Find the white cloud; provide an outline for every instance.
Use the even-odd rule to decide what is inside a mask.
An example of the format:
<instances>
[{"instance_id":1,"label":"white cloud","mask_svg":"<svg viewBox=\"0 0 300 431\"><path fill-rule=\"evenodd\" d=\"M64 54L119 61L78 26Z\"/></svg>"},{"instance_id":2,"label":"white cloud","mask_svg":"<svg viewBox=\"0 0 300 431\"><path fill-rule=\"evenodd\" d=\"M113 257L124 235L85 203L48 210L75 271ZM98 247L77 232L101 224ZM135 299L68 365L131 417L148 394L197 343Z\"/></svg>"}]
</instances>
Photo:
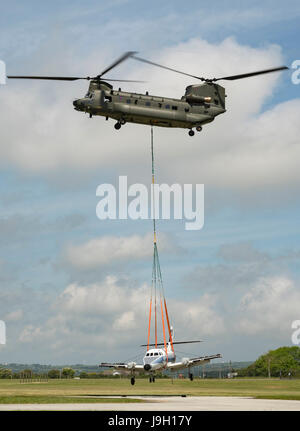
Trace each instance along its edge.
<instances>
[{"instance_id":1,"label":"white cloud","mask_svg":"<svg viewBox=\"0 0 300 431\"><path fill-rule=\"evenodd\" d=\"M125 348L145 342L147 329L150 292L150 286L144 285L136 289L130 289L130 283L121 285L117 278L109 275L104 282L90 285L71 284L60 294L52 305L53 311L52 317L39 325L28 324L22 331L19 338L21 342L35 345L44 343L57 353L62 347L67 351L78 351L78 345L94 352L99 345L105 351L104 355L108 359L110 349L121 352ZM223 320L215 310L217 298L207 294L194 300L171 300L168 308L170 321L179 337L186 339L192 336L212 336L223 331ZM158 336L163 339L161 331ZM159 332L162 327L159 323Z\"/></svg>"},{"instance_id":2,"label":"white cloud","mask_svg":"<svg viewBox=\"0 0 300 431\"><path fill-rule=\"evenodd\" d=\"M277 277L268 277L259 279L249 291L242 297L239 308L240 316L238 327L239 332L253 335L256 334L272 334L272 338L276 338L284 333L289 343L290 341L291 329L291 322L299 317L300 290L293 281L286 277L282 276Z\"/></svg>"},{"instance_id":3,"label":"white cloud","mask_svg":"<svg viewBox=\"0 0 300 431\"><path fill-rule=\"evenodd\" d=\"M123 262L135 259L143 259L151 257L153 253L153 234L147 234L143 236L138 235L118 237L114 236L105 236L97 238L94 238L80 245L70 245L66 247L63 258L66 262L76 268L86 270L99 267L100 266L110 266L119 262ZM160 250L166 250L171 249L171 243L165 235L161 234L160 237Z\"/></svg>"},{"instance_id":4,"label":"white cloud","mask_svg":"<svg viewBox=\"0 0 300 431\"><path fill-rule=\"evenodd\" d=\"M14 311L13 311L9 313L4 316L4 320L7 322L13 322L21 320L23 317L23 310L19 309Z\"/></svg>"}]
</instances>

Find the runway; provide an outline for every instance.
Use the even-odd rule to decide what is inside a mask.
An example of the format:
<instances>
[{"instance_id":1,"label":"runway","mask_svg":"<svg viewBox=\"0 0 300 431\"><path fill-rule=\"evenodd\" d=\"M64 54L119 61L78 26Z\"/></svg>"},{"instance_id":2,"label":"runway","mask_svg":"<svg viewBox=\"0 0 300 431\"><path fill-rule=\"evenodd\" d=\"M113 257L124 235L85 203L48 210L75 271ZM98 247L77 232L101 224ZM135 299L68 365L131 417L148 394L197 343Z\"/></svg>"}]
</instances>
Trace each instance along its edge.
<instances>
[{"instance_id":1,"label":"runway","mask_svg":"<svg viewBox=\"0 0 300 431\"><path fill-rule=\"evenodd\" d=\"M4 404L0 405L0 411L300 411L300 401L292 400L280 400L258 399L243 397L210 397L206 396L200 397L150 397L140 397L136 396L131 398L144 400L146 402L140 403L82 403L50 404Z\"/></svg>"}]
</instances>

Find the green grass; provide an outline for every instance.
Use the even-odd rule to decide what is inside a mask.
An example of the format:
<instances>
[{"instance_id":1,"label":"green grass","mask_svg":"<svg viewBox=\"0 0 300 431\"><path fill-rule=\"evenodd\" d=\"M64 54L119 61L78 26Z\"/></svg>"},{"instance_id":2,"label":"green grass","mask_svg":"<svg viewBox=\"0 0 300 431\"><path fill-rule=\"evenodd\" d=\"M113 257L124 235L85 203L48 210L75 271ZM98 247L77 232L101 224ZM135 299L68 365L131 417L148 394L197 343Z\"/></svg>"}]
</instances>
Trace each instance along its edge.
<instances>
[{"instance_id":1,"label":"green grass","mask_svg":"<svg viewBox=\"0 0 300 431\"><path fill-rule=\"evenodd\" d=\"M138 399L118 398L84 398L56 396L50 396L28 395L21 396L0 396L0 404L53 404L62 403L66 404L70 403L74 404L75 403L138 403L143 401Z\"/></svg>"},{"instance_id":2,"label":"green grass","mask_svg":"<svg viewBox=\"0 0 300 431\"><path fill-rule=\"evenodd\" d=\"M136 379L136 384L131 387L129 379L123 378L121 379L109 379L51 380L39 383L20 383L19 380L0 379L0 403L23 403L30 402L34 403L73 402L106 402L102 399L96 399L97 395L106 397L106 401L113 395L162 395L215 396L238 396L277 399L289 399L300 400L300 380L258 379L204 379L194 379L194 381L174 379L173 385L171 379L156 379L155 383L149 383L147 379ZM113 399L112 402L128 402L127 398L119 400Z\"/></svg>"}]
</instances>

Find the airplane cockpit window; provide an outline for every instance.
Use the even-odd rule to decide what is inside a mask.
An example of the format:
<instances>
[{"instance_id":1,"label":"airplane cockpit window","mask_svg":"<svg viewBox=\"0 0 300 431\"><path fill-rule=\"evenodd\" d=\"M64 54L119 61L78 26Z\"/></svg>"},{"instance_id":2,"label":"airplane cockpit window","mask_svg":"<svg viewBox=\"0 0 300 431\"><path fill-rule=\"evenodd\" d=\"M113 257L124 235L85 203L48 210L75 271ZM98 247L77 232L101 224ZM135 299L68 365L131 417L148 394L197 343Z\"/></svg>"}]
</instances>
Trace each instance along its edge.
<instances>
[{"instance_id":1,"label":"airplane cockpit window","mask_svg":"<svg viewBox=\"0 0 300 431\"><path fill-rule=\"evenodd\" d=\"M156 352L153 354L156 356L158 356L158 353Z\"/></svg>"}]
</instances>

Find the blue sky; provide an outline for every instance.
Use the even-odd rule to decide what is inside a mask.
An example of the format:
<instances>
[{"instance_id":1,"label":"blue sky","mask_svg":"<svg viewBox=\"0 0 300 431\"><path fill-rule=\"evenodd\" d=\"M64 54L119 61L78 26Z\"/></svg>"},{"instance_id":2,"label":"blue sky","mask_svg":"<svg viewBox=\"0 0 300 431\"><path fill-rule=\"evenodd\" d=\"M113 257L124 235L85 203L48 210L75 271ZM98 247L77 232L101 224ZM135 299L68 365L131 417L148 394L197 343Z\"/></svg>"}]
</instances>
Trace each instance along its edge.
<instances>
[{"instance_id":1,"label":"blue sky","mask_svg":"<svg viewBox=\"0 0 300 431\"><path fill-rule=\"evenodd\" d=\"M116 183L119 175L128 175L128 183L150 183L150 133L146 126L127 125L116 133L111 122L98 118L89 119L73 109L72 101L86 92L86 82L10 82L0 88L1 118L0 123L0 318L7 323L7 346L0 346L0 362L87 363L126 358L144 341L151 279L151 221L99 221L96 216L96 187L102 183ZM291 82L291 71L226 84L228 112L191 139L184 130L155 129L155 147L157 182L205 184L205 225L201 231L186 231L181 221L158 221L159 245L165 289L178 338L204 338L200 353L222 353L225 360L250 360L269 349L291 344L291 322L299 318L299 168L299 87ZM189 72L208 76L242 72L285 64L289 66L298 56L300 2L215 2L207 7L195 2L143 2L118 0L110 2L57 1L51 2L0 2L0 59L5 60L9 74L40 74L87 75L99 72L125 51L137 50L141 56ZM129 60L111 73L111 77L127 79L146 79L148 84L129 84L129 90L180 97L191 80ZM125 255L120 258L111 244L127 243Z\"/></svg>"}]
</instances>

